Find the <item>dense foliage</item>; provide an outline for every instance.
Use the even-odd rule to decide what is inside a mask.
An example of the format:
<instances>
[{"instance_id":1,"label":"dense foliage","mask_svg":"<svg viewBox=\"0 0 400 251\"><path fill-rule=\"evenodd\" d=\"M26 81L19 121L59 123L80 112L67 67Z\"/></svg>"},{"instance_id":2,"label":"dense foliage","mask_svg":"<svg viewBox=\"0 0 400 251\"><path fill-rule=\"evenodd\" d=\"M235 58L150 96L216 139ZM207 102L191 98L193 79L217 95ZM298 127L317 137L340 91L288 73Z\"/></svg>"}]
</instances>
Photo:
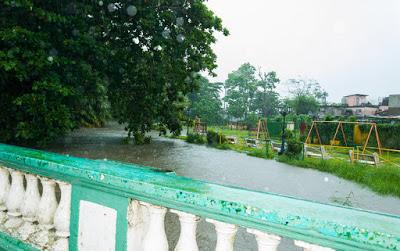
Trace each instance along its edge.
<instances>
[{"instance_id":1,"label":"dense foliage","mask_svg":"<svg viewBox=\"0 0 400 251\"><path fill-rule=\"evenodd\" d=\"M288 99L286 101L289 106L293 108L293 111L297 114L314 114L318 111L320 104L326 104L326 99L328 95L327 92L322 89L317 81L308 79L291 79L288 81L289 89L290 94L291 92L291 97Z\"/></svg>"},{"instance_id":2,"label":"dense foliage","mask_svg":"<svg viewBox=\"0 0 400 251\"><path fill-rule=\"evenodd\" d=\"M215 42L214 31L228 32L222 28L221 21L205 5L203 0L184 1L167 0L128 2L93 1L59 1L1 0L0 18L0 103L2 107L0 114L0 141L43 145L79 126L102 125L111 110L114 117L121 123L126 123L129 134L137 137L150 129L154 122L159 122L173 131L178 131L182 128L180 122L183 115L185 96L196 88L196 80L200 71L208 71L211 75L215 66L216 57L210 46Z\"/></svg>"},{"instance_id":3,"label":"dense foliage","mask_svg":"<svg viewBox=\"0 0 400 251\"><path fill-rule=\"evenodd\" d=\"M207 135L207 143L211 145L214 144L225 144L227 141L226 137L222 133L218 133L218 132L212 130L208 130Z\"/></svg>"},{"instance_id":4,"label":"dense foliage","mask_svg":"<svg viewBox=\"0 0 400 251\"><path fill-rule=\"evenodd\" d=\"M201 77L198 79L199 85L199 89L193 92L188 95L189 101L190 103L187 109L187 114L190 119L200 118L202 122L215 125L222 124L223 120L223 114L222 103L220 98L220 94L222 83L210 83L205 77Z\"/></svg>"},{"instance_id":5,"label":"dense foliage","mask_svg":"<svg viewBox=\"0 0 400 251\"><path fill-rule=\"evenodd\" d=\"M257 72L255 67L248 63L245 63L236 70L229 74L228 78L225 82L226 95L225 95L224 100L227 104L227 113L231 118L247 120L249 116L253 115L266 116L275 115L277 112L277 108L279 104L279 95L275 90L276 86L280 81L274 71L267 73L259 71L257 77Z\"/></svg>"}]
</instances>

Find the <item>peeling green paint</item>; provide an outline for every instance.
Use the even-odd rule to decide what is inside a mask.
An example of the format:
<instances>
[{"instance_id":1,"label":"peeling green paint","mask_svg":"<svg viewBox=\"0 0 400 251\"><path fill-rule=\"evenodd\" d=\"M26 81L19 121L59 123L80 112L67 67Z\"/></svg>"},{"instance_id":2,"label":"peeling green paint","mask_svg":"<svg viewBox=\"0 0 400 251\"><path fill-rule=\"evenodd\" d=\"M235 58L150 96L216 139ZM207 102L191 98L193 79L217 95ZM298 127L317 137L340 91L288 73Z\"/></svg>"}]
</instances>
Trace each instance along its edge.
<instances>
[{"instance_id":1,"label":"peeling green paint","mask_svg":"<svg viewBox=\"0 0 400 251\"><path fill-rule=\"evenodd\" d=\"M400 216L391 215L352 208L329 205L270 193L257 192L239 188L218 185L156 171L151 168L111 161L92 160L72 157L12 146L0 144L0 164L37 174L66 181L72 183L74 192L76 186L88 187L105 197L114 195L120 198L132 198L158 205L179 210L214 219L252 228L290 238L318 244L340 250L400 250ZM78 195L73 192L73 199L72 208L76 207ZM77 224L71 224L71 233L76 232ZM76 221L78 216L73 213L71 220Z\"/></svg>"},{"instance_id":2,"label":"peeling green paint","mask_svg":"<svg viewBox=\"0 0 400 251\"><path fill-rule=\"evenodd\" d=\"M25 243L17 239L16 239L9 235L2 232L0 232L0 250L14 251L18 251L22 250L27 251L38 251L39 249L31 245Z\"/></svg>"}]
</instances>

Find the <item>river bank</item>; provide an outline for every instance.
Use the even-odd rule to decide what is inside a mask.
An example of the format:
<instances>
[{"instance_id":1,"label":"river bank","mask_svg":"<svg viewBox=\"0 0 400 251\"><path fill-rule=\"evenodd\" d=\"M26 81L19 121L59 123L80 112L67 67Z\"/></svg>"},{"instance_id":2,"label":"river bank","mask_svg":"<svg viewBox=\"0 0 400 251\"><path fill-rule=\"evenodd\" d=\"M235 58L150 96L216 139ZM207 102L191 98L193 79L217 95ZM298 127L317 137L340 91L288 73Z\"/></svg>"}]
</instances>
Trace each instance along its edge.
<instances>
[{"instance_id":1,"label":"river bank","mask_svg":"<svg viewBox=\"0 0 400 251\"><path fill-rule=\"evenodd\" d=\"M324 172L330 173L347 180L355 182L370 189L379 194L384 195L391 195L400 198L400 167L387 164L380 164L379 166L375 166L363 164L351 163L345 160L337 159L331 159L327 160L311 158L290 158L286 156L280 156L267 145L267 146L261 142L259 148L247 147L244 142L245 137L252 136L242 131L236 130L228 130L222 131L215 128L211 128L223 137L226 135L234 135L238 140L237 144L224 143L220 144L218 142L207 144L206 136L197 136L201 138L194 141L186 136L167 136L176 139L184 140L189 143L202 144L206 144L210 147L216 148L222 150L232 150L240 153L244 153L250 156L266 159L274 159L280 162L299 167L318 170Z\"/></svg>"}]
</instances>

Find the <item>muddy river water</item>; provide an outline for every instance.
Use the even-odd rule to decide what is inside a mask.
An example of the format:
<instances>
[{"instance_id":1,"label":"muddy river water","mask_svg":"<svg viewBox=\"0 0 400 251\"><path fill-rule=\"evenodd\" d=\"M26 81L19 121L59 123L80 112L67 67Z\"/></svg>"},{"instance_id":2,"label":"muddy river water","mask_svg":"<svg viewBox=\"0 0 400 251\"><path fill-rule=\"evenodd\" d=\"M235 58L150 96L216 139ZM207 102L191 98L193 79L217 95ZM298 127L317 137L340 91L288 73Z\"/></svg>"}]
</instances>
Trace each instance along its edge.
<instances>
[{"instance_id":1,"label":"muddy river water","mask_svg":"<svg viewBox=\"0 0 400 251\"><path fill-rule=\"evenodd\" d=\"M70 155L95 159L107 159L134 163L164 169L169 169L175 171L177 175L188 177L195 179L236 186L254 190L282 194L327 203L351 206L366 209L400 215L400 199L389 196L381 196L368 189L354 183L323 172L291 166L271 160L262 159L231 151L214 149L206 146L190 144L180 140L161 137L156 133L152 133L152 144L138 146L131 144L124 144L123 140L126 134L122 126L110 122L105 128L83 129L75 131L62 140L51 146L46 150ZM200 250L213 250L216 243L215 232L212 225L203 220L199 222L197 237ZM180 229L177 217L169 212L166 218L166 229L172 251L179 236ZM246 233L244 229L240 229L235 242L235 250L256 250L256 243L253 236ZM293 245L291 240L283 240L278 250L298 250Z\"/></svg>"}]
</instances>

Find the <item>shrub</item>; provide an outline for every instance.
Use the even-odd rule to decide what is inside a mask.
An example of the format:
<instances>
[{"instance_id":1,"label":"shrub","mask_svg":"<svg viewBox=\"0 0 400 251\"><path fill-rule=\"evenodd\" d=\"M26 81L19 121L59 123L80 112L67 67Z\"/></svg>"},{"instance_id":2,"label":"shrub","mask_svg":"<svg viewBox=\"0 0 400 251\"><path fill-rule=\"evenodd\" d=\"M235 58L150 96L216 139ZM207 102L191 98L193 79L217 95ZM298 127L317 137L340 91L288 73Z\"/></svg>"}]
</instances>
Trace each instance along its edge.
<instances>
[{"instance_id":1,"label":"shrub","mask_svg":"<svg viewBox=\"0 0 400 251\"><path fill-rule=\"evenodd\" d=\"M299 158L303 150L303 143L296 139L291 139L287 141L287 148L285 154L286 155L289 157L294 158Z\"/></svg>"},{"instance_id":2,"label":"shrub","mask_svg":"<svg viewBox=\"0 0 400 251\"><path fill-rule=\"evenodd\" d=\"M207 143L211 145L214 144L225 144L227 141L225 136L224 135L214 131L213 130L209 130L207 133Z\"/></svg>"},{"instance_id":3,"label":"shrub","mask_svg":"<svg viewBox=\"0 0 400 251\"><path fill-rule=\"evenodd\" d=\"M204 144L205 142L205 140L203 136L199 134L195 133L189 133L187 136L186 141L189 143L200 144Z\"/></svg>"}]
</instances>

